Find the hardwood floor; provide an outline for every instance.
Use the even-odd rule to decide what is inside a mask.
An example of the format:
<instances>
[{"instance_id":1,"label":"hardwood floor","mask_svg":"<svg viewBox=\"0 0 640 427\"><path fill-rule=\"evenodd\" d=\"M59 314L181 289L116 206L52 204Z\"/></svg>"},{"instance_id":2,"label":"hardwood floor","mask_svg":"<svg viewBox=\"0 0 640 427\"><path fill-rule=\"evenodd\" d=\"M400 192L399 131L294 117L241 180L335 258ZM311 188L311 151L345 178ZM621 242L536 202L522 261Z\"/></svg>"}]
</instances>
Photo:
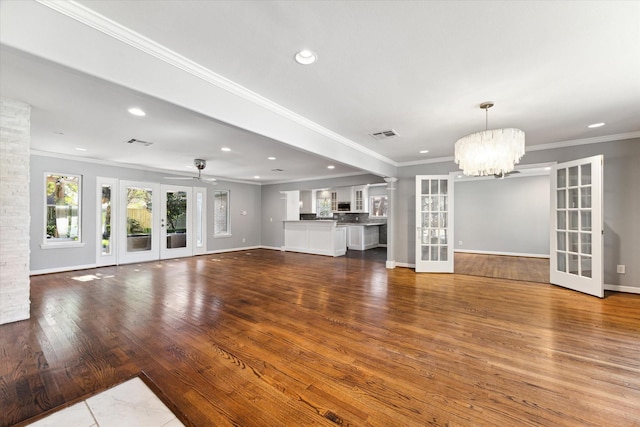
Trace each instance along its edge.
<instances>
[{"instance_id":1,"label":"hardwood floor","mask_svg":"<svg viewBox=\"0 0 640 427\"><path fill-rule=\"evenodd\" d=\"M454 271L458 274L474 275L487 277L546 283L550 283L549 270L549 258L541 258L510 256L505 256L481 254L456 252L454 260Z\"/></svg>"},{"instance_id":2,"label":"hardwood floor","mask_svg":"<svg viewBox=\"0 0 640 427\"><path fill-rule=\"evenodd\" d=\"M387 426L436 425L625 426L640 425L640 294L608 293L603 300L545 284L453 274L417 274L409 268L385 269L384 263L356 257L334 258L268 250L256 250L31 277L32 319L0 326L0 426L13 425L55 407L113 386L143 371L175 406L183 423L195 426L252 426L353 425Z\"/></svg>"}]
</instances>

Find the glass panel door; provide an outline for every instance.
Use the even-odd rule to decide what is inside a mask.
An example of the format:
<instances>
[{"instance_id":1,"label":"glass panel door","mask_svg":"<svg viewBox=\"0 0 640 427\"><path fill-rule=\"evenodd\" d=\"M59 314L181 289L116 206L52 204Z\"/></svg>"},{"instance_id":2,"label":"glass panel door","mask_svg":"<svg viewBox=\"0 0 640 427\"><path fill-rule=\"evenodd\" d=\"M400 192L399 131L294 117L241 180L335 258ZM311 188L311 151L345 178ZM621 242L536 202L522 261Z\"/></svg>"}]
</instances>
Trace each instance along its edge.
<instances>
[{"instance_id":1,"label":"glass panel door","mask_svg":"<svg viewBox=\"0 0 640 427\"><path fill-rule=\"evenodd\" d=\"M121 200L122 224L118 227L122 230L119 248L119 263L139 262L159 259L159 217L159 209L154 208L158 205L159 193L158 184L121 181L120 186Z\"/></svg>"},{"instance_id":2,"label":"glass panel door","mask_svg":"<svg viewBox=\"0 0 640 427\"><path fill-rule=\"evenodd\" d=\"M97 251L96 264L101 266L118 264L116 256L117 252L117 222L118 180L114 178L96 177L97 187L97 234L96 238L97 246Z\"/></svg>"},{"instance_id":3,"label":"glass panel door","mask_svg":"<svg viewBox=\"0 0 640 427\"><path fill-rule=\"evenodd\" d=\"M552 283L600 297L604 296L603 278L602 199L602 155L594 157L556 165L551 173L551 204L552 208L550 277Z\"/></svg>"},{"instance_id":4,"label":"glass panel door","mask_svg":"<svg viewBox=\"0 0 640 427\"><path fill-rule=\"evenodd\" d=\"M192 199L192 187L184 187L161 185L162 200L160 224L161 258L163 259L177 257L191 256L193 254L192 245L192 224L193 222L191 213Z\"/></svg>"},{"instance_id":5,"label":"glass panel door","mask_svg":"<svg viewBox=\"0 0 640 427\"><path fill-rule=\"evenodd\" d=\"M416 272L453 272L454 267L453 250L453 181L449 175L423 176L416 176L416 258L415 264Z\"/></svg>"}]
</instances>

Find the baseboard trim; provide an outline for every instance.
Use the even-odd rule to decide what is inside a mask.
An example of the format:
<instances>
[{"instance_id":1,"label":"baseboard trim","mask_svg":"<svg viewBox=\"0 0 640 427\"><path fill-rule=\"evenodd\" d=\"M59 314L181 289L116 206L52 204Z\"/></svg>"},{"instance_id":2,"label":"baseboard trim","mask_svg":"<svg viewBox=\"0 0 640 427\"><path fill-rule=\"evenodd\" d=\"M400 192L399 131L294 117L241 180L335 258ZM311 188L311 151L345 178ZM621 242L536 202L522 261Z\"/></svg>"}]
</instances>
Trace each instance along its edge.
<instances>
[{"instance_id":1,"label":"baseboard trim","mask_svg":"<svg viewBox=\"0 0 640 427\"><path fill-rule=\"evenodd\" d=\"M66 272L72 271L92 269L102 267L96 264L89 264L87 265L78 265L63 267L52 268L48 269L34 270L30 271L29 275L32 276L48 274Z\"/></svg>"},{"instance_id":2,"label":"baseboard trim","mask_svg":"<svg viewBox=\"0 0 640 427\"><path fill-rule=\"evenodd\" d=\"M621 292L629 293L640 294L640 287L617 285L605 284L604 287L605 290Z\"/></svg>"},{"instance_id":3,"label":"baseboard trim","mask_svg":"<svg viewBox=\"0 0 640 427\"><path fill-rule=\"evenodd\" d=\"M205 252L204 255L215 254L230 252L244 251L247 250L253 250L262 248L262 246L248 246L246 247L230 248L217 250L209 251Z\"/></svg>"},{"instance_id":4,"label":"baseboard trim","mask_svg":"<svg viewBox=\"0 0 640 427\"><path fill-rule=\"evenodd\" d=\"M509 252L493 251L471 250L455 249L454 252L461 253L485 254L488 255L511 256L523 257L540 258L544 258L548 259L551 257L547 254L541 254L521 253Z\"/></svg>"}]
</instances>

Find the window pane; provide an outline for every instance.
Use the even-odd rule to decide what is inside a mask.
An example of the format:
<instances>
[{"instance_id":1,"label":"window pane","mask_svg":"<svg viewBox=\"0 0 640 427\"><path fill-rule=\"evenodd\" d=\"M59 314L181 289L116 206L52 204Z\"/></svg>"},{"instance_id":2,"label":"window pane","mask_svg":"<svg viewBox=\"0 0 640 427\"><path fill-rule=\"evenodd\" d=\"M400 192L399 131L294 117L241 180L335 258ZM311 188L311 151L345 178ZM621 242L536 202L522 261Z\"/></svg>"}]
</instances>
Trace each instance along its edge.
<instances>
[{"instance_id":1,"label":"window pane","mask_svg":"<svg viewBox=\"0 0 640 427\"><path fill-rule=\"evenodd\" d=\"M581 185L590 185L591 183L591 164L583 164L585 165L581 165Z\"/></svg>"},{"instance_id":2,"label":"window pane","mask_svg":"<svg viewBox=\"0 0 640 427\"><path fill-rule=\"evenodd\" d=\"M564 188L568 185L565 184L567 183L566 176L566 169L561 169L557 170L557 187L560 188Z\"/></svg>"},{"instance_id":3,"label":"window pane","mask_svg":"<svg viewBox=\"0 0 640 427\"><path fill-rule=\"evenodd\" d=\"M186 227L187 209L187 194L183 191L168 191L166 194L166 219L167 241L167 248L183 248L187 246L187 240L186 235L187 231Z\"/></svg>"},{"instance_id":4,"label":"window pane","mask_svg":"<svg viewBox=\"0 0 640 427\"><path fill-rule=\"evenodd\" d=\"M561 272L565 272L567 271L566 266L566 254L562 252L557 252L557 270Z\"/></svg>"},{"instance_id":5,"label":"window pane","mask_svg":"<svg viewBox=\"0 0 640 427\"><path fill-rule=\"evenodd\" d=\"M579 182L578 177L579 171L578 166L569 167L568 178L569 187L579 186L578 185Z\"/></svg>"},{"instance_id":6,"label":"window pane","mask_svg":"<svg viewBox=\"0 0 640 427\"><path fill-rule=\"evenodd\" d=\"M566 233L564 232L557 232L557 249L563 251L567 250L566 249Z\"/></svg>"},{"instance_id":7,"label":"window pane","mask_svg":"<svg viewBox=\"0 0 640 427\"><path fill-rule=\"evenodd\" d=\"M579 255L575 254L568 254L568 273L578 275L579 273Z\"/></svg>"},{"instance_id":8,"label":"window pane","mask_svg":"<svg viewBox=\"0 0 640 427\"><path fill-rule=\"evenodd\" d=\"M385 195L383 196L370 196L369 207L369 217L387 217L387 196Z\"/></svg>"},{"instance_id":9,"label":"window pane","mask_svg":"<svg viewBox=\"0 0 640 427\"><path fill-rule=\"evenodd\" d=\"M448 195L448 181L446 180L440 180L440 194L446 195L447 193Z\"/></svg>"},{"instance_id":10,"label":"window pane","mask_svg":"<svg viewBox=\"0 0 640 427\"><path fill-rule=\"evenodd\" d=\"M229 234L229 191L223 190L223 191L214 191L214 235L220 235Z\"/></svg>"},{"instance_id":11,"label":"window pane","mask_svg":"<svg viewBox=\"0 0 640 427\"><path fill-rule=\"evenodd\" d=\"M592 276L592 257L582 256L581 259L581 276L591 278Z\"/></svg>"},{"instance_id":12,"label":"window pane","mask_svg":"<svg viewBox=\"0 0 640 427\"><path fill-rule=\"evenodd\" d=\"M590 233L581 233L580 237L581 243L581 253L586 254L591 254L591 247L592 237Z\"/></svg>"},{"instance_id":13,"label":"window pane","mask_svg":"<svg viewBox=\"0 0 640 427\"><path fill-rule=\"evenodd\" d=\"M426 195L430 193L429 189L430 187L430 180L426 179L421 181L421 194Z\"/></svg>"},{"instance_id":14,"label":"window pane","mask_svg":"<svg viewBox=\"0 0 640 427\"><path fill-rule=\"evenodd\" d=\"M437 194L439 194L438 186L439 180L430 180L430 192L432 195Z\"/></svg>"},{"instance_id":15,"label":"window pane","mask_svg":"<svg viewBox=\"0 0 640 427\"><path fill-rule=\"evenodd\" d=\"M448 259L448 247L446 246L441 246L440 249L440 260L443 261L447 261Z\"/></svg>"},{"instance_id":16,"label":"window pane","mask_svg":"<svg viewBox=\"0 0 640 427\"><path fill-rule=\"evenodd\" d=\"M573 189L569 189L569 207L572 208L578 208L579 206L579 189L577 188L571 188Z\"/></svg>"},{"instance_id":17,"label":"window pane","mask_svg":"<svg viewBox=\"0 0 640 427\"><path fill-rule=\"evenodd\" d=\"M45 179L45 190L47 211L46 216L45 241L51 242L80 241L80 176L60 175L48 174Z\"/></svg>"},{"instance_id":18,"label":"window pane","mask_svg":"<svg viewBox=\"0 0 640 427\"><path fill-rule=\"evenodd\" d=\"M197 191L196 196L196 246L200 247L204 246L204 219L203 210L204 208L203 193Z\"/></svg>"},{"instance_id":19,"label":"window pane","mask_svg":"<svg viewBox=\"0 0 640 427\"><path fill-rule=\"evenodd\" d=\"M424 261L429 261L430 259L430 247L428 246L423 246L422 249L421 256L421 260Z\"/></svg>"},{"instance_id":20,"label":"window pane","mask_svg":"<svg viewBox=\"0 0 640 427\"><path fill-rule=\"evenodd\" d=\"M112 221L111 217L112 199L112 190L111 185L103 184L101 190L101 231L101 255L111 255L112 251L112 240L111 233Z\"/></svg>"},{"instance_id":21,"label":"window pane","mask_svg":"<svg viewBox=\"0 0 640 427\"><path fill-rule=\"evenodd\" d=\"M132 252L147 251L151 250L152 244L152 211L153 207L152 202L152 191L144 188L127 187L127 204L126 208L127 216L127 251Z\"/></svg>"},{"instance_id":22,"label":"window pane","mask_svg":"<svg viewBox=\"0 0 640 427\"><path fill-rule=\"evenodd\" d=\"M560 230L565 230L566 228L566 211L558 211L557 214L557 228Z\"/></svg>"},{"instance_id":23,"label":"window pane","mask_svg":"<svg viewBox=\"0 0 640 427\"><path fill-rule=\"evenodd\" d=\"M569 241L569 251L574 252L579 252L579 234L577 233L568 233Z\"/></svg>"},{"instance_id":24,"label":"window pane","mask_svg":"<svg viewBox=\"0 0 640 427\"><path fill-rule=\"evenodd\" d=\"M581 207L584 208L591 208L591 187L584 187L580 189L581 193Z\"/></svg>"},{"instance_id":25,"label":"window pane","mask_svg":"<svg viewBox=\"0 0 640 427\"><path fill-rule=\"evenodd\" d=\"M579 215L577 211L572 211L570 212L569 213L569 229L572 230L578 230L579 226L578 221Z\"/></svg>"},{"instance_id":26,"label":"window pane","mask_svg":"<svg viewBox=\"0 0 640 427\"><path fill-rule=\"evenodd\" d=\"M581 230L584 231L591 231L592 227L591 220L591 212L592 211L589 210L585 211L581 211Z\"/></svg>"},{"instance_id":27,"label":"window pane","mask_svg":"<svg viewBox=\"0 0 640 427\"><path fill-rule=\"evenodd\" d=\"M566 190L558 190L557 193L557 208L561 209L566 208Z\"/></svg>"}]
</instances>

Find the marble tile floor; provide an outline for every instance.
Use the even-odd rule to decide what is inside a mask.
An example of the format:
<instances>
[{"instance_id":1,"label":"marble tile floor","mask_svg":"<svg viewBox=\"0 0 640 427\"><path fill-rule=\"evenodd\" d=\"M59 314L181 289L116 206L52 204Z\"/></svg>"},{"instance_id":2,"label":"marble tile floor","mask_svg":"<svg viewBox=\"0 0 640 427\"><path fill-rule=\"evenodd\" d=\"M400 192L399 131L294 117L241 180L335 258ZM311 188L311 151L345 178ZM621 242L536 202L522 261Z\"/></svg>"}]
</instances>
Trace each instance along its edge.
<instances>
[{"instance_id":1,"label":"marble tile floor","mask_svg":"<svg viewBox=\"0 0 640 427\"><path fill-rule=\"evenodd\" d=\"M29 425L29 427L139 427L173 427L184 426L156 395L151 391L139 377L132 379L78 403L54 413Z\"/></svg>"}]
</instances>

